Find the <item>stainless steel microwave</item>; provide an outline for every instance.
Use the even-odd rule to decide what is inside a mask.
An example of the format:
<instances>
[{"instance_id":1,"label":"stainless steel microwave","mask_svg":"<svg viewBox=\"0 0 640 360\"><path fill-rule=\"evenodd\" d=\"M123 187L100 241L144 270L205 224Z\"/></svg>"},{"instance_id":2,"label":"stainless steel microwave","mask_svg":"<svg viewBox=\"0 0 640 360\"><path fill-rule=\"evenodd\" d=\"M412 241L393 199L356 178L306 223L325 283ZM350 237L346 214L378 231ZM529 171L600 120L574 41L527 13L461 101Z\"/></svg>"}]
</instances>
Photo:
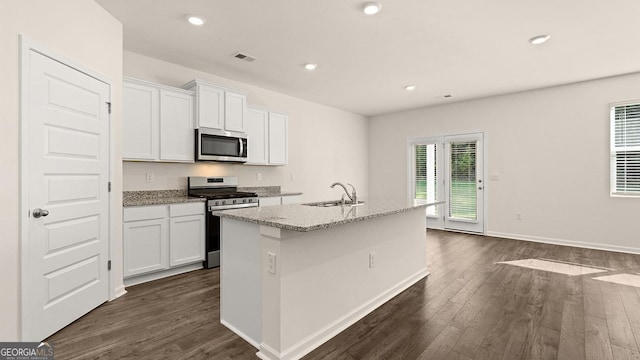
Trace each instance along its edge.
<instances>
[{"instance_id":1,"label":"stainless steel microwave","mask_svg":"<svg viewBox=\"0 0 640 360\"><path fill-rule=\"evenodd\" d=\"M247 161L247 133L242 133L230 132L213 129L202 129L196 129L195 134L196 138L195 141L196 147L195 155L196 161L212 161L235 162L243 163Z\"/></svg>"}]
</instances>

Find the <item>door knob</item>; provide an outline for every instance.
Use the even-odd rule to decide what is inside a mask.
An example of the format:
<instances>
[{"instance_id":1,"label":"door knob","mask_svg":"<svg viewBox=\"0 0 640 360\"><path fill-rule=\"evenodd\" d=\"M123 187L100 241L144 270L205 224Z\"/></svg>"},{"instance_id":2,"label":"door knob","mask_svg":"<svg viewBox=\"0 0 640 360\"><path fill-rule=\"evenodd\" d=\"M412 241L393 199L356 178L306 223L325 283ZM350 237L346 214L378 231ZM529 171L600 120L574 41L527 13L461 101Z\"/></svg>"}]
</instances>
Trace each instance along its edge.
<instances>
[{"instance_id":1,"label":"door knob","mask_svg":"<svg viewBox=\"0 0 640 360\"><path fill-rule=\"evenodd\" d=\"M50 214L49 213L49 212L50 211L38 208L33 211L33 217L36 218L44 217Z\"/></svg>"}]
</instances>

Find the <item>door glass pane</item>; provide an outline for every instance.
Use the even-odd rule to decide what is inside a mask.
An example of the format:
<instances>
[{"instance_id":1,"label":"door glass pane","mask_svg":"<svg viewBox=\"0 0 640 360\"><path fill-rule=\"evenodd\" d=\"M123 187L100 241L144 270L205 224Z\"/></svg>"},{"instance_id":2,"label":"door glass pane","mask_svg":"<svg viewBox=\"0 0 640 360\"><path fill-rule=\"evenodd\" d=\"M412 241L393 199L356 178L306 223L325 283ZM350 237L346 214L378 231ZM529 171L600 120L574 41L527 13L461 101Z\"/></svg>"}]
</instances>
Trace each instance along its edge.
<instances>
[{"instance_id":1,"label":"door glass pane","mask_svg":"<svg viewBox=\"0 0 640 360\"><path fill-rule=\"evenodd\" d=\"M449 218L469 220L477 220L476 153L476 141L471 141L467 142L451 142L450 167L449 196Z\"/></svg>"},{"instance_id":2,"label":"door glass pane","mask_svg":"<svg viewBox=\"0 0 640 360\"><path fill-rule=\"evenodd\" d=\"M422 144L415 146L415 157L416 161L415 166L415 190L414 199L426 203L435 202L437 198L436 153L436 144ZM431 206L426 209L426 215L437 216L437 206Z\"/></svg>"}]
</instances>

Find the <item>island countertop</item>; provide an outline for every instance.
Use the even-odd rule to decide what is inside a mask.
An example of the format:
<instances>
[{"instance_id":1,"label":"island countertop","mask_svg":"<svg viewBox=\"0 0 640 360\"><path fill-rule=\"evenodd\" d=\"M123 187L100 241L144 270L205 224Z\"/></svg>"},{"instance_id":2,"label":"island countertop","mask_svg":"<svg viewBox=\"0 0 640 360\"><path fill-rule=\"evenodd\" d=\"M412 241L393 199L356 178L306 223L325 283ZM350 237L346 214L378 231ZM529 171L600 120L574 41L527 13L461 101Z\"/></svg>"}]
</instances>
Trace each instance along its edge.
<instances>
[{"instance_id":1,"label":"island countertop","mask_svg":"<svg viewBox=\"0 0 640 360\"><path fill-rule=\"evenodd\" d=\"M306 232L329 228L345 224L403 212L438 204L440 203L422 203L410 201L373 199L368 199L362 204L355 206L346 205L342 206L322 207L299 204L294 204L231 210L216 211L212 214L222 217L234 219L287 230Z\"/></svg>"}]
</instances>

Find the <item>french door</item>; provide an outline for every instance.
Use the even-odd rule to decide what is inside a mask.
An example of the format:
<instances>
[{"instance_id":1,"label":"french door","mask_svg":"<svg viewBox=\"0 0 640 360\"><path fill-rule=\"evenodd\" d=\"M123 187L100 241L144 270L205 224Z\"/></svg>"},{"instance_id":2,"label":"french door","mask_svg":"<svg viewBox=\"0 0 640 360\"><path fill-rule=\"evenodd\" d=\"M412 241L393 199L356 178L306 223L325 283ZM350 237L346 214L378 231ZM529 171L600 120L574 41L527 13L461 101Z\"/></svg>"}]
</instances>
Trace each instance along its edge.
<instances>
[{"instance_id":1,"label":"french door","mask_svg":"<svg viewBox=\"0 0 640 360\"><path fill-rule=\"evenodd\" d=\"M484 233L484 224L483 133L416 139L409 142L410 160L410 197L417 201L428 203L437 202L444 202L440 205L428 207L426 211L427 227L432 228Z\"/></svg>"}]
</instances>

